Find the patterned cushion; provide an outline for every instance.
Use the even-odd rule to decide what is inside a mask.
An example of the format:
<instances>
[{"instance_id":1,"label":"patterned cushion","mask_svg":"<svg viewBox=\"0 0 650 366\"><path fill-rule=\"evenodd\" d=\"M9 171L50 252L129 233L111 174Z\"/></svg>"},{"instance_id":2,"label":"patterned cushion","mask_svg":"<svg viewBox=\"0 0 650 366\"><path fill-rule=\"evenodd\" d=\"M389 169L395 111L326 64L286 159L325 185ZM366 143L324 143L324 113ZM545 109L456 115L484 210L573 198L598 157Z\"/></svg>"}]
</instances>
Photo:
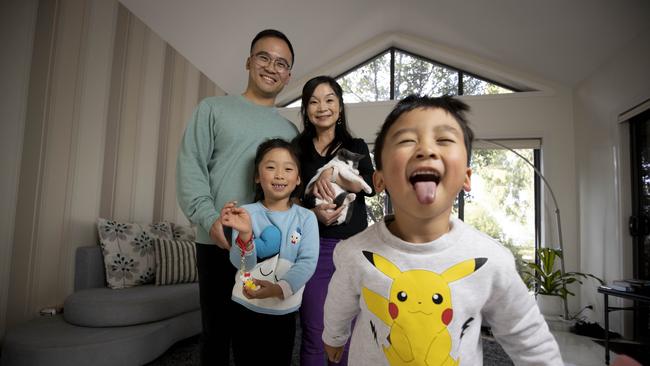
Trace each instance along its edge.
<instances>
[{"instance_id":1,"label":"patterned cushion","mask_svg":"<svg viewBox=\"0 0 650 366\"><path fill-rule=\"evenodd\" d=\"M154 282L155 268L154 246L152 240L157 238L172 239L173 235L170 223L164 222L148 224L125 223L99 218L98 225L100 244L104 257L104 262L108 287L115 289L131 287Z\"/></svg>"},{"instance_id":2,"label":"patterned cushion","mask_svg":"<svg viewBox=\"0 0 650 366\"><path fill-rule=\"evenodd\" d=\"M190 226L182 225L171 223L172 230L173 234L173 238L176 240L180 240L195 241L196 239L194 228Z\"/></svg>"},{"instance_id":3,"label":"patterned cushion","mask_svg":"<svg viewBox=\"0 0 650 366\"><path fill-rule=\"evenodd\" d=\"M172 284L194 282L198 281L198 275L196 265L196 251L194 242L187 240L174 240L154 239L156 270L156 285L168 285Z\"/></svg>"}]
</instances>

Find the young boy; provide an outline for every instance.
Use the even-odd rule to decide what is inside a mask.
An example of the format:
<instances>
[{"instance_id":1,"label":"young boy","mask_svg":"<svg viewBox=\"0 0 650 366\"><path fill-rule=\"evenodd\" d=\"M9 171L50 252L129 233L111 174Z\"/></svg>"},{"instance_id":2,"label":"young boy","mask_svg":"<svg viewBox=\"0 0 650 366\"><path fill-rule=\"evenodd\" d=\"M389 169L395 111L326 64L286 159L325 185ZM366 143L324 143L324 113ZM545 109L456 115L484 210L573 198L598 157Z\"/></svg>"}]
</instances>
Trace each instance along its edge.
<instances>
[{"instance_id":1,"label":"young boy","mask_svg":"<svg viewBox=\"0 0 650 366\"><path fill-rule=\"evenodd\" d=\"M496 338L516 364L563 365L559 349L532 297L516 272L513 257L509 251L493 239L450 215L454 201L461 189L471 190L471 169L468 164L473 134L464 115L470 108L459 100L449 97L431 98L411 95L398 103L386 119L376 139L374 153L376 168L373 180L377 192L387 190L394 210L394 215L339 244L334 251L335 272L329 286L325 307L323 340L330 360L337 361L350 334L351 319L357 317L351 341L349 360L350 365L482 365L480 334L481 323L489 324Z\"/></svg>"}]
</instances>

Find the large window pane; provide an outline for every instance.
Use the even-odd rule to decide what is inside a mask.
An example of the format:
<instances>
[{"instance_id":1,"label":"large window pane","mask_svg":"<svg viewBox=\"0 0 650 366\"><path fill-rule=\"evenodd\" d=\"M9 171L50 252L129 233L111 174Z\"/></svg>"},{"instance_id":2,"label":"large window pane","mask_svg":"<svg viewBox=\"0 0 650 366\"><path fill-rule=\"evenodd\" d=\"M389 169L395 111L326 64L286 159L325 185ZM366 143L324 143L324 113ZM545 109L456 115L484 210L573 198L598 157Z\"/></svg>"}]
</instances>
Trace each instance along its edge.
<instances>
[{"instance_id":1,"label":"large window pane","mask_svg":"<svg viewBox=\"0 0 650 366\"><path fill-rule=\"evenodd\" d=\"M498 94L502 94L513 93L514 91L489 82L467 75L463 75L463 95L481 95Z\"/></svg>"},{"instance_id":2,"label":"large window pane","mask_svg":"<svg viewBox=\"0 0 650 366\"><path fill-rule=\"evenodd\" d=\"M534 170L528 164L515 154L504 149L476 149L472 156L472 190L465 197L464 215L465 221L479 230L491 236L509 248L518 259L518 267L522 264L521 260L530 261L535 261L535 195ZM534 149L517 149L516 151L532 162Z\"/></svg>"},{"instance_id":3,"label":"large window pane","mask_svg":"<svg viewBox=\"0 0 650 366\"><path fill-rule=\"evenodd\" d=\"M402 52L395 51L395 99L401 99L409 94L413 94L433 96L440 96L445 94L454 95L458 95L458 72L454 70L443 67Z\"/></svg>"},{"instance_id":4,"label":"large window pane","mask_svg":"<svg viewBox=\"0 0 650 366\"><path fill-rule=\"evenodd\" d=\"M351 103L377 101L385 101L390 100L390 52L386 52L372 60L368 63L337 79L343 90L344 103Z\"/></svg>"}]
</instances>

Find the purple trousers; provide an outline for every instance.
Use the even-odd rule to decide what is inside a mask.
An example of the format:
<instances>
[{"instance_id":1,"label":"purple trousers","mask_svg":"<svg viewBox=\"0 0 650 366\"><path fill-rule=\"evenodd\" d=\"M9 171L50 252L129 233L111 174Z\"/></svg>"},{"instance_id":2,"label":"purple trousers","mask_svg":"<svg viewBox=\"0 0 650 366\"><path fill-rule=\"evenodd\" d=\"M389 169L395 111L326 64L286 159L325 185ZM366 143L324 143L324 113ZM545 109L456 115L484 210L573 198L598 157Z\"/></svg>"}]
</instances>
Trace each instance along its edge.
<instances>
[{"instance_id":1,"label":"purple trousers","mask_svg":"<svg viewBox=\"0 0 650 366\"><path fill-rule=\"evenodd\" d=\"M313 366L334 365L347 366L347 362L349 346L349 340L347 343L341 361L337 364L328 362L322 339L322 335L324 327L323 317L324 313L324 305L327 294L329 282L334 272L334 266L332 256L335 246L341 240L337 239L320 238L320 245L319 256L317 266L314 274L305 286L300 311L302 338L300 354L301 358L300 362L301 366Z\"/></svg>"}]
</instances>

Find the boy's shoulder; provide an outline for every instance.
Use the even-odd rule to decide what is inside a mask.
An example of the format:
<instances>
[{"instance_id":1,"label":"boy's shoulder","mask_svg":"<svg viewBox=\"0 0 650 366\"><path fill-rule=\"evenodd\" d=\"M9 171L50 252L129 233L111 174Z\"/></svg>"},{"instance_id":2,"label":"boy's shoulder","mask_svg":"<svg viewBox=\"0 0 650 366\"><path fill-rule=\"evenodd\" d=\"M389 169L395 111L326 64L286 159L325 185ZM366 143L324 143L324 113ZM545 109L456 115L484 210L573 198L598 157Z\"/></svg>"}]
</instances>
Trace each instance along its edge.
<instances>
[{"instance_id":1,"label":"boy's shoulder","mask_svg":"<svg viewBox=\"0 0 650 366\"><path fill-rule=\"evenodd\" d=\"M381 225L386 225L381 221L376 223L369 226L362 231L346 239L341 240L336 246L335 250L339 251L354 250L358 250L359 244L364 243L372 246L381 245L385 244L387 242L382 237L380 230Z\"/></svg>"}]
</instances>

